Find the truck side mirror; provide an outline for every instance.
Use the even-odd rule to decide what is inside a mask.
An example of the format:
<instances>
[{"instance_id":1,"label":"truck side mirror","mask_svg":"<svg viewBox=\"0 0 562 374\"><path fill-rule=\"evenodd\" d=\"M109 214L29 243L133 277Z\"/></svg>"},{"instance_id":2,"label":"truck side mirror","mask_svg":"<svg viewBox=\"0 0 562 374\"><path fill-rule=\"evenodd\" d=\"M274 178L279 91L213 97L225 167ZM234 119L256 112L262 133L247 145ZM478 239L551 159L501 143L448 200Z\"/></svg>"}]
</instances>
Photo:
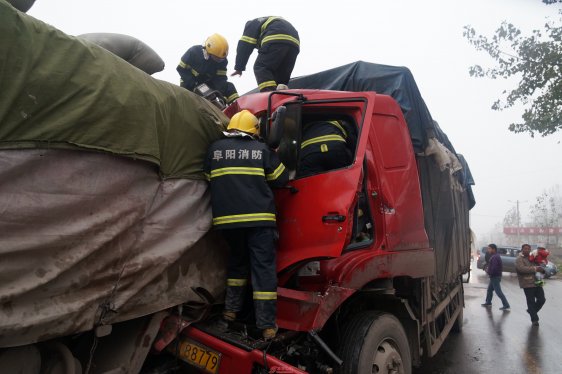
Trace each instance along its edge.
<instances>
[{"instance_id":1,"label":"truck side mirror","mask_svg":"<svg viewBox=\"0 0 562 374\"><path fill-rule=\"evenodd\" d=\"M269 147L274 149L278 148L283 134L283 130L286 117L287 113L287 109L285 106L281 106L272 114L272 120L271 125L268 132L266 142Z\"/></svg>"}]
</instances>

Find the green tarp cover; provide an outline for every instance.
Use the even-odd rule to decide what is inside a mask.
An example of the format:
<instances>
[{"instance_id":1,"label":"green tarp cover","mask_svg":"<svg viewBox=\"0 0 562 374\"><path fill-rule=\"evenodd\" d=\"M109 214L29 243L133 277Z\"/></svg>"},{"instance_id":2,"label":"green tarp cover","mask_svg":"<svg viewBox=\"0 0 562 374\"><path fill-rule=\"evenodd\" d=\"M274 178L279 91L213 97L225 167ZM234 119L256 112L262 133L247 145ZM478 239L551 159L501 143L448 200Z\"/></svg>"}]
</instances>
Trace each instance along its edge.
<instances>
[{"instance_id":1,"label":"green tarp cover","mask_svg":"<svg viewBox=\"0 0 562 374\"><path fill-rule=\"evenodd\" d=\"M97 45L65 34L59 30L16 10L4 0L0 1L0 148L87 148L146 160L158 165L162 178L203 178L202 165L208 145L220 136L229 119L220 111L205 100L178 86L153 78Z\"/></svg>"}]
</instances>

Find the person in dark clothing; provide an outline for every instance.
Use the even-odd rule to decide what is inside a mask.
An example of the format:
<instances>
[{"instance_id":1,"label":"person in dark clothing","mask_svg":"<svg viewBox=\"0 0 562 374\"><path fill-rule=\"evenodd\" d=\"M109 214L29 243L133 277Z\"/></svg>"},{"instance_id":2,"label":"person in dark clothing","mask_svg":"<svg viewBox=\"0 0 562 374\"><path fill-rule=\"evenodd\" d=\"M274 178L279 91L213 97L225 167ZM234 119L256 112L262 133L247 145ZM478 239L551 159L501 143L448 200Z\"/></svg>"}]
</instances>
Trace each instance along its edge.
<instances>
[{"instance_id":1,"label":"person in dark clothing","mask_svg":"<svg viewBox=\"0 0 562 374\"><path fill-rule=\"evenodd\" d=\"M484 261L483 268L484 271L487 271L488 266L491 255L490 251L486 250L484 257Z\"/></svg>"},{"instance_id":2,"label":"person in dark clothing","mask_svg":"<svg viewBox=\"0 0 562 374\"><path fill-rule=\"evenodd\" d=\"M307 123L303 126L302 139L297 173L297 177L302 177L330 170L341 168L351 164L353 157L356 140L356 134L354 130L347 121L337 120L330 121L315 121Z\"/></svg>"},{"instance_id":3,"label":"person in dark clothing","mask_svg":"<svg viewBox=\"0 0 562 374\"><path fill-rule=\"evenodd\" d=\"M539 325L539 320L538 313L546 302L546 300L543 287L535 284L535 272L545 273L545 269L537 265L530 261L529 256L531 249L530 244L523 244L521 252L515 262L516 270L520 287L523 288L525 294L527 305L527 312L529 313L533 327Z\"/></svg>"},{"instance_id":4,"label":"person in dark clothing","mask_svg":"<svg viewBox=\"0 0 562 374\"><path fill-rule=\"evenodd\" d=\"M288 180L288 172L275 153L264 144L256 139L258 132L258 119L246 109L232 116L225 138L213 143L209 149L204 168L210 184L214 228L221 230L231 250L228 262L225 306L223 318L230 322L236 319L236 314L242 310L245 291L249 276L251 276L256 324L265 339L273 338L277 332L276 319L277 280L275 243L276 233L276 212L272 187L284 187Z\"/></svg>"},{"instance_id":5,"label":"person in dark clothing","mask_svg":"<svg viewBox=\"0 0 562 374\"><path fill-rule=\"evenodd\" d=\"M487 291L486 302L481 305L487 307L492 305L491 300L492 302L493 292L495 291L498 297L501 299L503 306L498 309L503 310L509 310L510 306L507 299L503 293L500 285L502 274L502 263L501 256L497 252L497 246L494 244L489 244L487 250L491 254L488 266L486 271L489 275L490 279Z\"/></svg>"},{"instance_id":6,"label":"person in dark clothing","mask_svg":"<svg viewBox=\"0 0 562 374\"><path fill-rule=\"evenodd\" d=\"M206 40L204 45L196 45L188 49L182 57L179 64L176 69L181 77L180 82L180 86L192 92L199 85L203 83L207 84L210 88L221 93L229 104L236 100L239 96L234 85L227 80L227 66L228 44L225 38L218 34L213 34Z\"/></svg>"},{"instance_id":7,"label":"person in dark clothing","mask_svg":"<svg viewBox=\"0 0 562 374\"><path fill-rule=\"evenodd\" d=\"M296 62L297 57L300 51L300 39L297 31L289 22L280 17L261 17L247 22L241 38L238 43L235 67L235 72L230 76L241 75L245 68L249 58L254 48L258 48L258 56L254 65L254 72L260 92L276 90L279 84L287 85Z\"/></svg>"}]
</instances>

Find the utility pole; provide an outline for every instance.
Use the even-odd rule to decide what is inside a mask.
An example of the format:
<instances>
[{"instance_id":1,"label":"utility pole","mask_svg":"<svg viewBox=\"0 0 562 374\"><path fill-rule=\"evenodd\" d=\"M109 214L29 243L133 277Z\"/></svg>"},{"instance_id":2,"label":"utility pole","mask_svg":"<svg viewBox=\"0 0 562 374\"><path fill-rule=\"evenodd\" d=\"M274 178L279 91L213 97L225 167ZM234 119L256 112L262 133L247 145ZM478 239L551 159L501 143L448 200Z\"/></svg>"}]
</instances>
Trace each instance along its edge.
<instances>
[{"instance_id":1,"label":"utility pole","mask_svg":"<svg viewBox=\"0 0 562 374\"><path fill-rule=\"evenodd\" d=\"M519 204L519 200L516 200L516 206L517 224L517 241L518 245L521 245L520 240L520 217Z\"/></svg>"},{"instance_id":2,"label":"utility pole","mask_svg":"<svg viewBox=\"0 0 562 374\"><path fill-rule=\"evenodd\" d=\"M508 200L508 202L515 203L516 203L516 215L517 233L517 237L516 235L518 246L522 245L521 244L520 237L520 227L521 229L520 211L519 204L520 206L520 201L517 199L516 201ZM525 202L527 201L523 201L521 202Z\"/></svg>"}]
</instances>

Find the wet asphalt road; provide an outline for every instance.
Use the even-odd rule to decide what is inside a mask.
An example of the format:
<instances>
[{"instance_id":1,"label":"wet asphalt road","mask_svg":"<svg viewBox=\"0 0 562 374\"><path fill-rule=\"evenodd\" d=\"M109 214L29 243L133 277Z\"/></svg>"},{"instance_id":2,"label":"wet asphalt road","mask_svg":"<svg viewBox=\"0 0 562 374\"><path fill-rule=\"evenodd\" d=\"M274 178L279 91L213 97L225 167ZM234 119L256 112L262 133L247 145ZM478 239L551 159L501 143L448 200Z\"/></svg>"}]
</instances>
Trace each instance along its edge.
<instances>
[{"instance_id":1,"label":"wet asphalt road","mask_svg":"<svg viewBox=\"0 0 562 374\"><path fill-rule=\"evenodd\" d=\"M414 374L466 374L479 373L508 374L553 374L562 373L562 278L560 274L546 281L544 286L546 302L539 314L540 326L536 327L532 326L526 310L526 303L523 290L519 288L516 274L503 273L501 286L511 306L511 311L507 312L500 311L501 302L495 294L490 309L481 306L485 299L488 280L487 275L474 264L469 284L465 284L465 302L463 331L459 334L451 333L435 357L425 360L421 368L412 370Z\"/></svg>"}]
</instances>

